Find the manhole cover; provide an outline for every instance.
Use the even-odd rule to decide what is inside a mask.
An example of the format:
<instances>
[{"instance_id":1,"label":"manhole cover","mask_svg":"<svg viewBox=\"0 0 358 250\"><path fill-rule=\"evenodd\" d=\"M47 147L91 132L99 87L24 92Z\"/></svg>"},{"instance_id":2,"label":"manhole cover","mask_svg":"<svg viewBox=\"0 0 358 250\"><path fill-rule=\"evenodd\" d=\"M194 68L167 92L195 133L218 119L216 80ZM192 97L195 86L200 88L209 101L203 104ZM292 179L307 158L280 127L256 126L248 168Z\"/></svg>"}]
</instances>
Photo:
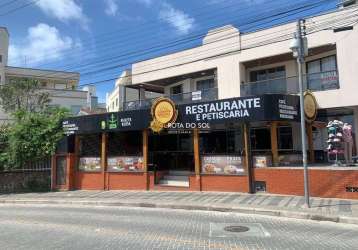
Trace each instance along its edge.
<instances>
[{"instance_id":1,"label":"manhole cover","mask_svg":"<svg viewBox=\"0 0 358 250\"><path fill-rule=\"evenodd\" d=\"M230 232L235 232L237 233L246 232L250 230L248 227L244 226L228 226L224 227L224 230Z\"/></svg>"},{"instance_id":2,"label":"manhole cover","mask_svg":"<svg viewBox=\"0 0 358 250\"><path fill-rule=\"evenodd\" d=\"M210 228L209 237L225 237L232 238L253 237L270 237L270 233L259 223L244 223L238 222L236 223L232 222L230 223L210 223Z\"/></svg>"}]
</instances>

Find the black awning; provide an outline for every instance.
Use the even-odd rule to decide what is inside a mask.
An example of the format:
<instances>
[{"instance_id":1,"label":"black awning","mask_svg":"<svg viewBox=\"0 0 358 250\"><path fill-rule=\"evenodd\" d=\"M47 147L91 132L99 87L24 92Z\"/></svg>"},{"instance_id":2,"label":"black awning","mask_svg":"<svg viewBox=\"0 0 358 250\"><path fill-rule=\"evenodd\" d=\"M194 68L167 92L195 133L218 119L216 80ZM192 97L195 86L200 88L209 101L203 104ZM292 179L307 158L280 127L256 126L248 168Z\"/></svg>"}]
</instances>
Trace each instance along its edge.
<instances>
[{"instance_id":1,"label":"black awning","mask_svg":"<svg viewBox=\"0 0 358 250\"><path fill-rule=\"evenodd\" d=\"M295 95L268 94L266 95L223 99L214 101L193 103L177 105L178 115L176 123L191 124L190 128L199 123L213 124L223 124L229 122L277 121L299 121L299 97ZM63 124L66 134L72 134L95 133L109 131L119 131L142 130L148 128L152 119L149 108L146 110L136 110L74 117L64 120Z\"/></svg>"}]
</instances>

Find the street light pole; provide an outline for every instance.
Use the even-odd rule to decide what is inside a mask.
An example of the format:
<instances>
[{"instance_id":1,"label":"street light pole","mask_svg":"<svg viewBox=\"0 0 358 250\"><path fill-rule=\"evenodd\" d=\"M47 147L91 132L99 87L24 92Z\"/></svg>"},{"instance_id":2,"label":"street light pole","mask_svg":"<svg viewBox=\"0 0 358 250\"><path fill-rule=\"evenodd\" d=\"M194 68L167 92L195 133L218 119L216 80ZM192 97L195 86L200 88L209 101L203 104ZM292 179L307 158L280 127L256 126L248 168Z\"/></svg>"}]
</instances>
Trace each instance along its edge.
<instances>
[{"instance_id":1,"label":"street light pole","mask_svg":"<svg viewBox=\"0 0 358 250\"><path fill-rule=\"evenodd\" d=\"M303 76L303 72L302 70L305 58L305 46L303 38L302 25L303 20L299 19L297 23L297 30L296 34L297 44L297 54L298 76L299 87L300 105L300 110L301 130L302 152L302 156L304 176L304 193L305 205L308 209L310 206L309 183L307 159L306 135L305 117L304 106L304 99Z\"/></svg>"}]
</instances>

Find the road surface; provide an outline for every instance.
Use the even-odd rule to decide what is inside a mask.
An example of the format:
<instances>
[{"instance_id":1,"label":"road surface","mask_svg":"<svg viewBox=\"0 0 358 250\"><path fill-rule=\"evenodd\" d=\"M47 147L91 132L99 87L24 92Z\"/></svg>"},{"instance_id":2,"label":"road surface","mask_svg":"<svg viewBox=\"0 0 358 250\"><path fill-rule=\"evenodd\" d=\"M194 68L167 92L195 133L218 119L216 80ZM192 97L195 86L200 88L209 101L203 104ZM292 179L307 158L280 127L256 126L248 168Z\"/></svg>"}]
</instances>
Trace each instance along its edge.
<instances>
[{"instance_id":1,"label":"road surface","mask_svg":"<svg viewBox=\"0 0 358 250\"><path fill-rule=\"evenodd\" d=\"M2 204L0 208L0 249L7 249L112 249L255 249L306 249L358 249L358 226L331 222L321 222L264 216L216 212L174 210L166 209L71 206L31 205L14 205ZM237 226L246 227L247 232L228 232L223 229L230 226Z\"/></svg>"}]
</instances>

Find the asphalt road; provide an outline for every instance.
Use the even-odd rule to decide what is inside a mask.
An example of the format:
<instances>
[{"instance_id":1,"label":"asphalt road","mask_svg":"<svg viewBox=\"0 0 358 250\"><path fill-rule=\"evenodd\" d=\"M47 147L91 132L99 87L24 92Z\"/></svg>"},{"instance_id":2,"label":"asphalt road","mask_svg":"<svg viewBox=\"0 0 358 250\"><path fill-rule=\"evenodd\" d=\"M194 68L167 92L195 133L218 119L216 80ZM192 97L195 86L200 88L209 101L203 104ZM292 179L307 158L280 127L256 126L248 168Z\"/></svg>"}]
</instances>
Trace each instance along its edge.
<instances>
[{"instance_id":1,"label":"asphalt road","mask_svg":"<svg viewBox=\"0 0 358 250\"><path fill-rule=\"evenodd\" d=\"M321 222L264 216L227 213L158 209L103 207L32 205L0 205L0 249L94 249L235 249L347 249L358 249L358 226L328 222ZM249 231L239 233L222 230L227 226L248 226Z\"/></svg>"}]
</instances>

